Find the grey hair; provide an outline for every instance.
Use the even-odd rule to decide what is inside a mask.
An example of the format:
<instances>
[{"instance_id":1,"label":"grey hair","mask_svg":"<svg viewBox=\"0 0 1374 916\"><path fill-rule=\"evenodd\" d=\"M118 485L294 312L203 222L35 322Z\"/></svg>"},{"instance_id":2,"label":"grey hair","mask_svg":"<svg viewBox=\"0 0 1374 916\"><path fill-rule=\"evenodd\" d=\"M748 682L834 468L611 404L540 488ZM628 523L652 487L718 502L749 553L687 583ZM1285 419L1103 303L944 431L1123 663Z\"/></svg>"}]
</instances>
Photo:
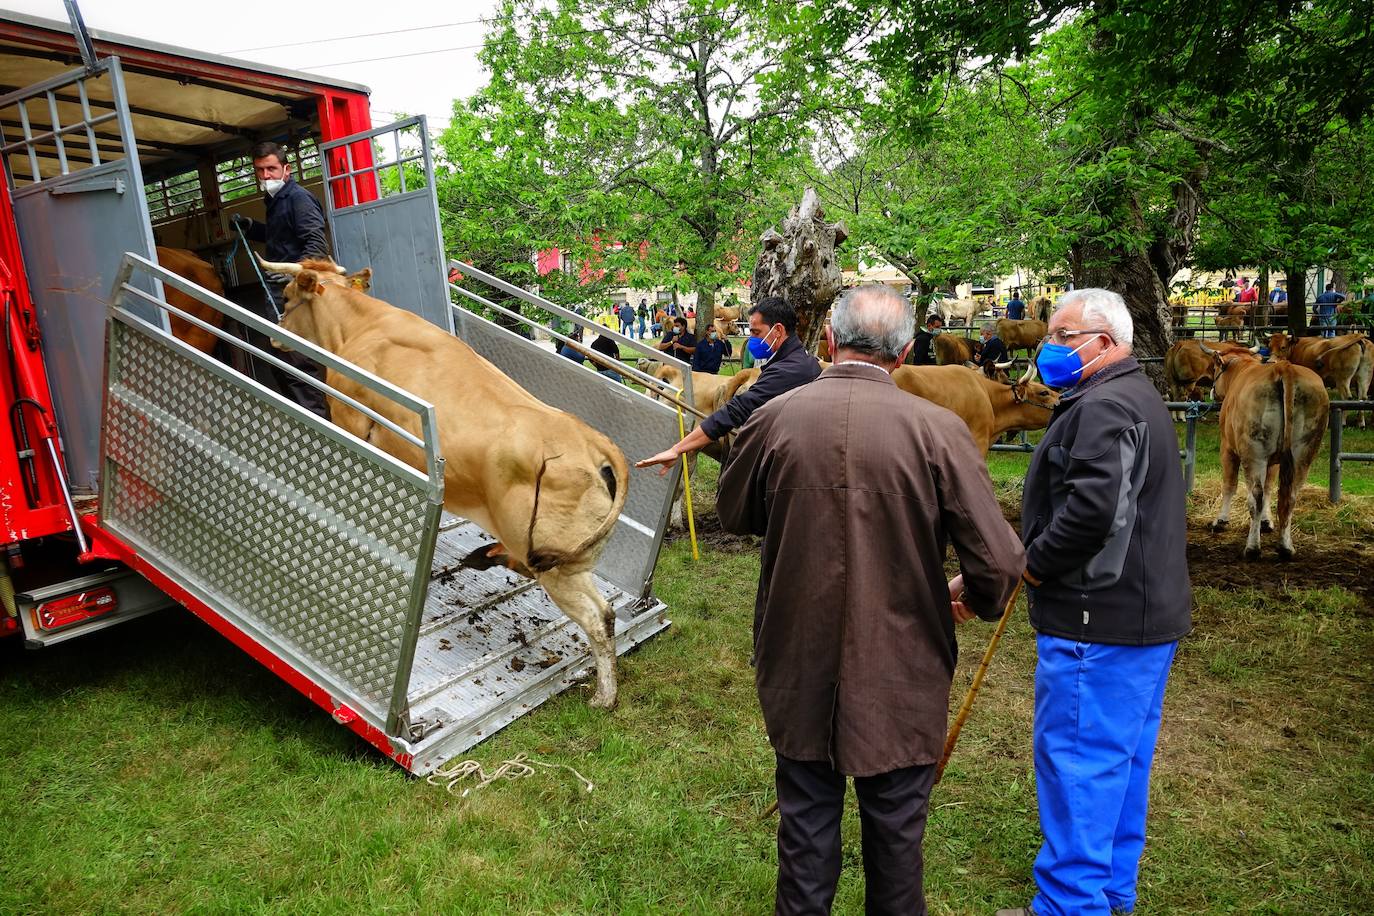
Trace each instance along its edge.
<instances>
[{"instance_id":1,"label":"grey hair","mask_svg":"<svg viewBox=\"0 0 1374 916\"><path fill-rule=\"evenodd\" d=\"M877 284L855 287L846 292L833 308L830 321L836 351L850 349L890 362L898 359L902 351L914 338L914 316L909 302L889 287Z\"/></svg>"},{"instance_id":2,"label":"grey hair","mask_svg":"<svg viewBox=\"0 0 1374 916\"><path fill-rule=\"evenodd\" d=\"M987 331L996 331L996 322L989 320L981 323L980 330Z\"/></svg>"},{"instance_id":3,"label":"grey hair","mask_svg":"<svg viewBox=\"0 0 1374 916\"><path fill-rule=\"evenodd\" d=\"M1133 342L1133 321L1121 296L1114 292L1099 288L1086 288L1067 292L1059 301L1057 309L1061 310L1072 305L1082 305L1082 318L1085 329L1100 328L1108 332L1116 344L1131 350Z\"/></svg>"}]
</instances>

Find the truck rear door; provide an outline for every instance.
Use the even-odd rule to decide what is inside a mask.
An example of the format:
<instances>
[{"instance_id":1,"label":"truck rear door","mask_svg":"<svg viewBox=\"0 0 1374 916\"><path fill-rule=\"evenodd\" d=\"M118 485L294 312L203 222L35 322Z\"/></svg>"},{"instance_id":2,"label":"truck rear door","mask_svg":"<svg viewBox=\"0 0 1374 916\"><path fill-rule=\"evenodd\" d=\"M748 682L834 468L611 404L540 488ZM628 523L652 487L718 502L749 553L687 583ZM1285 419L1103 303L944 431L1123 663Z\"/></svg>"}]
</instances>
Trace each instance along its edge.
<instances>
[{"instance_id":1,"label":"truck rear door","mask_svg":"<svg viewBox=\"0 0 1374 916\"><path fill-rule=\"evenodd\" d=\"M90 496L98 491L106 300L126 250L155 261L153 238L119 59L107 57L92 69L70 71L0 97L4 161L31 292L44 334L44 352L73 494ZM143 320L166 327L165 315L141 302L132 306ZM161 294L155 280L143 276L135 279L147 292Z\"/></svg>"}]
</instances>

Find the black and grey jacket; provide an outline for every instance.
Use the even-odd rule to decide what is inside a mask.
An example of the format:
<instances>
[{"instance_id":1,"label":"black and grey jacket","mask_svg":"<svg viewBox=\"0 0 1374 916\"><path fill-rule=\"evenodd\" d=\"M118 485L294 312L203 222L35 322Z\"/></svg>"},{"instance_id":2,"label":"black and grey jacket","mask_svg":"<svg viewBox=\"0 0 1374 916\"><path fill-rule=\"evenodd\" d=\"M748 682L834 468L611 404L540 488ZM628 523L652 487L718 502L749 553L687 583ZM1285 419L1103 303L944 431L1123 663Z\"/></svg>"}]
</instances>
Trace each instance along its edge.
<instances>
[{"instance_id":1,"label":"black and grey jacket","mask_svg":"<svg viewBox=\"0 0 1374 916\"><path fill-rule=\"evenodd\" d=\"M266 224L254 220L246 235L251 240L265 243L266 259L275 262L298 262L307 257L330 257L325 230L325 218L321 204L311 193L292 179L288 179L275 196L265 196L267 217Z\"/></svg>"},{"instance_id":2,"label":"black and grey jacket","mask_svg":"<svg viewBox=\"0 0 1374 916\"><path fill-rule=\"evenodd\" d=\"M1150 646L1176 640L1191 630L1191 592L1187 566L1185 497L1176 433L1163 401L1133 357L1104 368L1062 398L1031 461L1023 493L1022 540L1027 546L1027 571L1042 584L1029 590L1030 622L1042 634L1086 642Z\"/></svg>"},{"instance_id":3,"label":"black and grey jacket","mask_svg":"<svg viewBox=\"0 0 1374 916\"><path fill-rule=\"evenodd\" d=\"M815 380L822 371L817 360L800 344L795 335L789 335L779 347L777 352L763 368L756 382L746 391L733 398L718 410L702 421L701 428L710 439L720 439L744 424L757 409L777 396Z\"/></svg>"}]
</instances>

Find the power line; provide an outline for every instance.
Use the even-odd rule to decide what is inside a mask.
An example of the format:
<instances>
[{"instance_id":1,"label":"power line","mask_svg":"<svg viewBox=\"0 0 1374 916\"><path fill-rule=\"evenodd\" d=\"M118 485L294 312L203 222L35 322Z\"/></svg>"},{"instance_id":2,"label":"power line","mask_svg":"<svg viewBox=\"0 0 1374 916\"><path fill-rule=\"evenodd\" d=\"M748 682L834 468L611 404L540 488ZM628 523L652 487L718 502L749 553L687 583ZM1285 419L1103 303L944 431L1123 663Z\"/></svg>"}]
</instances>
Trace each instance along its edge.
<instances>
[{"instance_id":1,"label":"power line","mask_svg":"<svg viewBox=\"0 0 1374 916\"><path fill-rule=\"evenodd\" d=\"M387 31L364 33L320 39L316 39L266 46L238 49L222 52L226 54L235 54L292 47L307 46L344 41L362 38L379 37L436 29L478 24L484 24L487 20L479 19L407 28Z\"/></svg>"},{"instance_id":2,"label":"power line","mask_svg":"<svg viewBox=\"0 0 1374 916\"><path fill-rule=\"evenodd\" d=\"M406 117L414 117L417 113L405 113L376 108L369 108L372 113L389 116L394 120L400 120ZM453 119L453 115L436 115L428 113L422 113L429 121L434 122L442 121L449 124Z\"/></svg>"},{"instance_id":3,"label":"power line","mask_svg":"<svg viewBox=\"0 0 1374 916\"><path fill-rule=\"evenodd\" d=\"M482 48L484 43L471 45L452 47L371 58L311 65L300 68L307 71L333 67L393 60Z\"/></svg>"},{"instance_id":4,"label":"power line","mask_svg":"<svg viewBox=\"0 0 1374 916\"><path fill-rule=\"evenodd\" d=\"M489 42L485 41L477 44L390 55L367 59L353 60L306 66L298 69L310 71L330 67L379 62L460 51L479 49L485 47ZM568 37L606 32L619 31L625 27L625 23L618 23L614 25L574 30L564 32L552 30L540 36L529 37L557 38ZM683 17L683 21L699 21L711 17L713 13L694 13ZM523 36L516 35L493 40L497 42L523 41L528 40ZM499 20L493 19L493 23Z\"/></svg>"}]
</instances>

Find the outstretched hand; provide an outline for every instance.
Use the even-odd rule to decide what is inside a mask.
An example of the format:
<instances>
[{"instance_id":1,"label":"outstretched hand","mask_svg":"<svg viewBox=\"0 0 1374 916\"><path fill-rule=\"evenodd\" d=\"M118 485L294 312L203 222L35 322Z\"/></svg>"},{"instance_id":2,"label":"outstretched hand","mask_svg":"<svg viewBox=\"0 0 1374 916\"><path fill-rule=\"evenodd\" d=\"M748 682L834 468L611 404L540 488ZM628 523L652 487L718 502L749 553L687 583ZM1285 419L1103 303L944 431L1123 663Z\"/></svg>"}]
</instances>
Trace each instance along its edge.
<instances>
[{"instance_id":1,"label":"outstretched hand","mask_svg":"<svg viewBox=\"0 0 1374 916\"><path fill-rule=\"evenodd\" d=\"M681 456L675 452L672 447L655 455L637 462L634 466L639 469L649 468L655 465L661 465L658 476L665 476Z\"/></svg>"}]
</instances>

